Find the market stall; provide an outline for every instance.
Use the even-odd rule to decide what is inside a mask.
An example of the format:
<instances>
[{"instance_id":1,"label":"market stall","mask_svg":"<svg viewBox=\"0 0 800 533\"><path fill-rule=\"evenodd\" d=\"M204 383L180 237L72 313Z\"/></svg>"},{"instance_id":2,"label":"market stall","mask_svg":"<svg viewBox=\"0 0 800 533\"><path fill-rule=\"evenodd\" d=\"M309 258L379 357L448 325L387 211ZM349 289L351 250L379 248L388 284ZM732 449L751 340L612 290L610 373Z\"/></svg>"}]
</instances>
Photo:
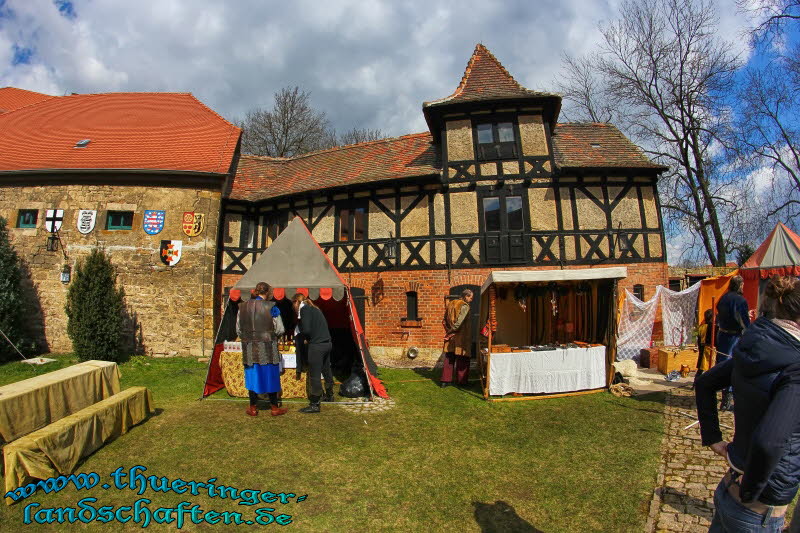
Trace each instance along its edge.
<instances>
[{"instance_id":1,"label":"market stall","mask_svg":"<svg viewBox=\"0 0 800 533\"><path fill-rule=\"evenodd\" d=\"M333 342L332 365L339 359L350 361L349 367L363 371L367 379L369 396L376 394L382 397L389 397L377 375L377 369L369 353L369 347L356 310L350 288L311 234L301 218L296 217L239 280L232 289L216 336L214 353L210 360L202 396L206 397L225 387L232 396L242 395L243 379L240 387L241 352L225 349L225 342L236 341L236 322L239 302L249 299L251 290L261 281L269 283L273 289L273 297L289 333L280 348L286 368L295 363L291 336L296 320L290 299L297 293L302 293L319 307L326 318ZM282 378L283 398L305 396L304 385L294 380L294 370L287 370Z\"/></svg>"},{"instance_id":2,"label":"market stall","mask_svg":"<svg viewBox=\"0 0 800 533\"><path fill-rule=\"evenodd\" d=\"M568 394L580 394L602 390L610 384L611 364L615 357L617 280L627 276L626 267L570 270L514 271L494 271L488 276L481 289L481 324L485 324L478 359L484 396L488 400L511 399L530 399ZM502 398L510 393L513 398Z\"/></svg>"}]
</instances>

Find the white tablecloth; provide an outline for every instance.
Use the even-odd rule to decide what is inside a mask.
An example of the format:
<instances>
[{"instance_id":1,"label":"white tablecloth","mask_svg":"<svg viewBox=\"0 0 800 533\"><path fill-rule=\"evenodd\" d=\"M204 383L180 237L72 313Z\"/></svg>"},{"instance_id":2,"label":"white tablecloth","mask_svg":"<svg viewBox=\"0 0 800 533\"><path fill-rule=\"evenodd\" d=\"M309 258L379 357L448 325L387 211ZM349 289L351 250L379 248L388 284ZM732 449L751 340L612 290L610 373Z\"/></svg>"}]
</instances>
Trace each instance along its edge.
<instances>
[{"instance_id":1,"label":"white tablecloth","mask_svg":"<svg viewBox=\"0 0 800 533\"><path fill-rule=\"evenodd\" d=\"M606 386L605 346L584 348L561 348L549 351L505 353L492 353L490 358L489 395L503 395L514 392L521 393L556 393L601 388Z\"/></svg>"}]
</instances>

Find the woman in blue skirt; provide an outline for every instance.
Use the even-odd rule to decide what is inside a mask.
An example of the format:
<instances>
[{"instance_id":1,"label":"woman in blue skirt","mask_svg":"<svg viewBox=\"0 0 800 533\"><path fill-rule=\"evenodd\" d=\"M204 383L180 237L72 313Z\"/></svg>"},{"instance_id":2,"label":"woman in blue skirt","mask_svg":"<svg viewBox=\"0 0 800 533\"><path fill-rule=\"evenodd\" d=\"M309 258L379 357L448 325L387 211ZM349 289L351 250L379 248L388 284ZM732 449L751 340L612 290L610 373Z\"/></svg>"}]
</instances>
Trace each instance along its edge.
<instances>
[{"instance_id":1,"label":"woman in blue skirt","mask_svg":"<svg viewBox=\"0 0 800 533\"><path fill-rule=\"evenodd\" d=\"M245 385L249 392L250 405L245 413L250 416L258 416L257 401L259 394L269 393L272 417L285 414L288 410L278 406L278 394L281 390L280 377L280 362L281 356L278 350L277 338L284 333L284 327L279 310L271 300L271 286L264 282L259 282L254 291L254 297L240 305L237 320L237 331L242 343L242 357L244 367Z\"/></svg>"}]
</instances>

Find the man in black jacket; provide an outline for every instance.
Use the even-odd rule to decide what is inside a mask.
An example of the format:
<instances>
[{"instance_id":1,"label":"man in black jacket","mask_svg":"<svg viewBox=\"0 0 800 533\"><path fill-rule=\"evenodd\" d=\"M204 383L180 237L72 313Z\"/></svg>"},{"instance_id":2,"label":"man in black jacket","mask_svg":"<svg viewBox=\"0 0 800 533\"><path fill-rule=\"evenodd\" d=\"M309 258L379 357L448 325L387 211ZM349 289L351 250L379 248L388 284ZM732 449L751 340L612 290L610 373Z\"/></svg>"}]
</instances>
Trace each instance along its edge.
<instances>
[{"instance_id":1,"label":"man in black jacket","mask_svg":"<svg viewBox=\"0 0 800 533\"><path fill-rule=\"evenodd\" d=\"M733 351L733 358L722 362L698 378L695 384L695 391L702 443L727 459L730 469L714 493L715 513L710 531L734 531L743 521L763 532L780 531L787 505L793 500L800 484L800 324L800 282L795 278L772 279L766 293L777 302L777 315L775 319L759 318L746 330ZM716 406L716 392L731 385L734 391L735 433L732 443L725 442L722 438Z\"/></svg>"},{"instance_id":2,"label":"man in black jacket","mask_svg":"<svg viewBox=\"0 0 800 533\"><path fill-rule=\"evenodd\" d=\"M296 314L300 321L299 326L301 337L307 340L308 378L310 385L310 406L300 409L302 413L320 413L320 403L323 393L321 375L325 380L325 401L334 401L334 381L330 361L332 346L331 338L327 322L322 311L303 295L298 293L293 299L293 303Z\"/></svg>"},{"instance_id":3,"label":"man in black jacket","mask_svg":"<svg viewBox=\"0 0 800 533\"><path fill-rule=\"evenodd\" d=\"M717 305L717 320L716 363L720 363L730 358L734 347L739 340L744 331L750 325L748 303L742 294L744 279L740 276L734 276L730 281L728 290L720 299ZM724 390L722 396L721 410L732 411L732 394L730 388Z\"/></svg>"}]
</instances>

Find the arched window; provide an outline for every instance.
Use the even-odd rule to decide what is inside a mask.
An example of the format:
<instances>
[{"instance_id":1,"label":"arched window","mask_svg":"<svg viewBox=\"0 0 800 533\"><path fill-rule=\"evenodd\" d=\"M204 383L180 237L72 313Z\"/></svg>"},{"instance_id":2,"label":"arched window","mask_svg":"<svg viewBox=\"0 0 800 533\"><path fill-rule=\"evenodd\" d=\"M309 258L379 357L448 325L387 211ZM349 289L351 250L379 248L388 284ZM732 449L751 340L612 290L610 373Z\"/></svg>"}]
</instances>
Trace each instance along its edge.
<instances>
[{"instance_id":1,"label":"arched window","mask_svg":"<svg viewBox=\"0 0 800 533\"><path fill-rule=\"evenodd\" d=\"M406 304L407 310L405 320L418 320L418 293L415 291L407 291L406 294Z\"/></svg>"}]
</instances>

